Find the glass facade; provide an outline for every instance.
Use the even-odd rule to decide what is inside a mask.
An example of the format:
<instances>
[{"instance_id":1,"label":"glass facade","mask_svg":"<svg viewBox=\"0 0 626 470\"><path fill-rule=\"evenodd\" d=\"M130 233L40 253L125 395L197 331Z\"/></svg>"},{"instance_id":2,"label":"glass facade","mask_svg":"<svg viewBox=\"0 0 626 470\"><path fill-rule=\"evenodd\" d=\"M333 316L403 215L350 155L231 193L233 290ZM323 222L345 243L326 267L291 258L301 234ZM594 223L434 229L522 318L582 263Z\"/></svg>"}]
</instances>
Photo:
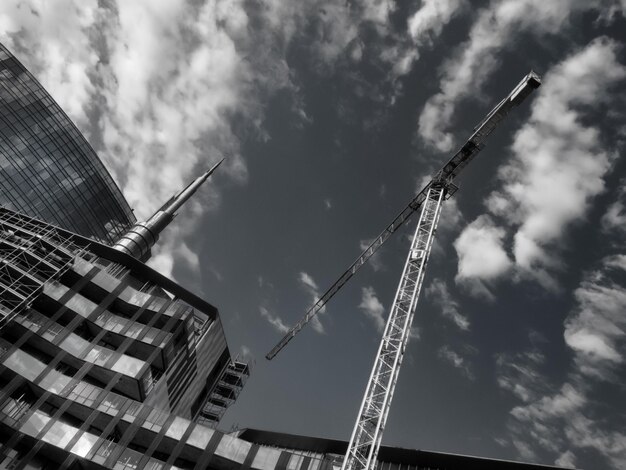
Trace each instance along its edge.
<instances>
[{"instance_id":1,"label":"glass facade","mask_svg":"<svg viewBox=\"0 0 626 470\"><path fill-rule=\"evenodd\" d=\"M98 468L129 469L193 468L208 446L215 441L215 454L230 461L242 462L250 445L211 429L221 418L211 401L219 402L223 409L234 401L248 374L247 365L231 360L217 310L133 258L106 245L75 236L69 232L5 208L0 208L0 463L0 469L27 462L38 462L39 468L77 468L88 461Z\"/></svg>"},{"instance_id":2,"label":"glass facade","mask_svg":"<svg viewBox=\"0 0 626 470\"><path fill-rule=\"evenodd\" d=\"M131 209L106 169L90 145L63 111L38 82L8 50L0 44L0 205L40 219L87 237L111 244L130 228L136 220Z\"/></svg>"}]
</instances>

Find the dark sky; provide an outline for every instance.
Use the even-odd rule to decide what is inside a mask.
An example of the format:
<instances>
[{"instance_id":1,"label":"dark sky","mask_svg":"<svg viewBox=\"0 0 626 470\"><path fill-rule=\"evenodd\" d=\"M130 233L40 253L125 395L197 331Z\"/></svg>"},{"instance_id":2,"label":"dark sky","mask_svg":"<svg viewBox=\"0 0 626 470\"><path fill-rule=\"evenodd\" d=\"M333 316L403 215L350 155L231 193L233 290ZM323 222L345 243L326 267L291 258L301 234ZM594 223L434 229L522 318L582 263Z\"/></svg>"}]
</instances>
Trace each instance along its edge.
<instances>
[{"instance_id":1,"label":"dark sky","mask_svg":"<svg viewBox=\"0 0 626 470\"><path fill-rule=\"evenodd\" d=\"M11 0L0 5L0 38L41 80L93 143L140 217L149 213L186 181L226 153L230 158L168 234L152 263L220 308L231 351L254 361L253 373L237 403L227 413L220 427L241 426L342 439L350 435L415 224L396 234L329 304L318 325L309 325L274 361L265 361L264 354L360 253L361 245L379 233L470 134L474 125L532 69L543 77L543 86L506 118L458 181L461 189L445 206L382 444L594 469L626 467L625 347L626 343L626 199L625 180L626 28L625 3L533 0L366 2L315 1L119 2L58 2L57 9Z\"/></svg>"}]
</instances>

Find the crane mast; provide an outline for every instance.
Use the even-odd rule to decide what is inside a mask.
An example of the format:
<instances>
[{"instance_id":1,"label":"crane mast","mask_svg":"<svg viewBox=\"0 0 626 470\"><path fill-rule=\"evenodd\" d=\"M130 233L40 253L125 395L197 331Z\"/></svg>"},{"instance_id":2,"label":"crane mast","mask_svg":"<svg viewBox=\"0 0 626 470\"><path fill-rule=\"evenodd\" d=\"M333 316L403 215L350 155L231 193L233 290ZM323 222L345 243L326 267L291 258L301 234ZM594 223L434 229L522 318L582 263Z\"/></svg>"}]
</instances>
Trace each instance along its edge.
<instances>
[{"instance_id":1,"label":"crane mast","mask_svg":"<svg viewBox=\"0 0 626 470\"><path fill-rule=\"evenodd\" d=\"M341 470L369 469L374 467L384 427L404 353L408 340L413 316L424 276L425 270L446 191L446 183L437 181L429 186L409 252L404 267L391 312L387 322L361 406L358 420L352 434L343 465Z\"/></svg>"},{"instance_id":2,"label":"crane mast","mask_svg":"<svg viewBox=\"0 0 626 470\"><path fill-rule=\"evenodd\" d=\"M468 141L433 178L419 194L425 193L420 202L421 212L390 313L376 357L342 466L342 470L375 470L378 452L405 349L408 342L412 320L424 277L425 271L441 210L443 201L457 189L452 181L482 147L482 143L504 117L512 107L516 106L541 84L539 77L531 72L519 83L507 97L498 104L476 128Z\"/></svg>"}]
</instances>

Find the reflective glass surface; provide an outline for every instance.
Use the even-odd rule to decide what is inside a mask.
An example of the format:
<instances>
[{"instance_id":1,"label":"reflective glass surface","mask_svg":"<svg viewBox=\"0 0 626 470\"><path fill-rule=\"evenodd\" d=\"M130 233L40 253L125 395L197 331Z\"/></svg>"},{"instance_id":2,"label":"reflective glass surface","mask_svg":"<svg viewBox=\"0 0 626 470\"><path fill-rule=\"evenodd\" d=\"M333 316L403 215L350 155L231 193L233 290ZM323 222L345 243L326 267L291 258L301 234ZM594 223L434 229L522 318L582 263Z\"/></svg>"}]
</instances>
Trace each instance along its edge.
<instances>
[{"instance_id":1,"label":"reflective glass surface","mask_svg":"<svg viewBox=\"0 0 626 470\"><path fill-rule=\"evenodd\" d=\"M18 349L4 360L4 365L18 374L32 381L45 369L45 365L30 355Z\"/></svg>"},{"instance_id":2,"label":"reflective glass surface","mask_svg":"<svg viewBox=\"0 0 626 470\"><path fill-rule=\"evenodd\" d=\"M42 440L46 442L50 443L60 448L64 448L71 440L74 436L78 430L78 429L74 427L60 421L55 421L50 428L43 437Z\"/></svg>"},{"instance_id":3,"label":"reflective glass surface","mask_svg":"<svg viewBox=\"0 0 626 470\"><path fill-rule=\"evenodd\" d=\"M269 469L273 469L275 468L281 453L280 450L263 447L260 447L255 457L251 466L253 468L261 470Z\"/></svg>"},{"instance_id":4,"label":"reflective glass surface","mask_svg":"<svg viewBox=\"0 0 626 470\"><path fill-rule=\"evenodd\" d=\"M215 454L239 463L243 463L251 447L251 443L245 441L225 434L223 435L217 448ZM254 462L260 463L262 460L273 461L276 452L276 462L271 467L261 467L264 468L274 468L275 464L277 462L280 455L280 451L275 451L269 448L272 452L266 454L261 452L269 449L259 448L259 452L264 454L258 462L256 456Z\"/></svg>"},{"instance_id":5,"label":"reflective glass surface","mask_svg":"<svg viewBox=\"0 0 626 470\"><path fill-rule=\"evenodd\" d=\"M0 43L0 204L88 237L111 243L118 239L135 221L133 213L106 169L92 148L67 116L31 74Z\"/></svg>"},{"instance_id":6,"label":"reflective glass surface","mask_svg":"<svg viewBox=\"0 0 626 470\"><path fill-rule=\"evenodd\" d=\"M36 437L43 429L45 425L49 422L51 418L45 414L40 411L35 411L25 423L21 427L20 431L33 437Z\"/></svg>"},{"instance_id":7,"label":"reflective glass surface","mask_svg":"<svg viewBox=\"0 0 626 470\"><path fill-rule=\"evenodd\" d=\"M180 440L191 423L191 421L181 417L176 416L165 433L167 436L177 440Z\"/></svg>"},{"instance_id":8,"label":"reflective glass surface","mask_svg":"<svg viewBox=\"0 0 626 470\"><path fill-rule=\"evenodd\" d=\"M71 452L80 456L85 457L96 443L98 441L98 437L92 434L84 432L80 437L72 448Z\"/></svg>"},{"instance_id":9,"label":"reflective glass surface","mask_svg":"<svg viewBox=\"0 0 626 470\"><path fill-rule=\"evenodd\" d=\"M215 431L207 427L198 424L194 428L187 439L187 443L197 448L201 449L205 449L209 442Z\"/></svg>"}]
</instances>

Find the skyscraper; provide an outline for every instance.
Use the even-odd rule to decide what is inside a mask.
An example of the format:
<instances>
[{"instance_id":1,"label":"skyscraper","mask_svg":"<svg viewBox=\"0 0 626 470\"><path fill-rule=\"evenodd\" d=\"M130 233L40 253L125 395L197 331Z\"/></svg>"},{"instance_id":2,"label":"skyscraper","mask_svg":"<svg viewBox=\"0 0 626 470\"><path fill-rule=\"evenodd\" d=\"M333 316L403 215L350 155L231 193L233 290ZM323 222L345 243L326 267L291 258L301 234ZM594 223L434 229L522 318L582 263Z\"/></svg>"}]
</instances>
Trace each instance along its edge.
<instances>
[{"instance_id":1,"label":"skyscraper","mask_svg":"<svg viewBox=\"0 0 626 470\"><path fill-rule=\"evenodd\" d=\"M58 105L31 74L4 46L0 44L0 205L19 211L65 228L79 234L112 244L136 221L131 209L108 172L90 145Z\"/></svg>"},{"instance_id":2,"label":"skyscraper","mask_svg":"<svg viewBox=\"0 0 626 470\"><path fill-rule=\"evenodd\" d=\"M79 457L108 468L138 468L140 461L150 465L144 468L159 468L167 461L183 468L193 468L194 449L198 457L212 434L206 425L216 424L223 411L236 398L248 375L247 365L231 359L217 309L126 253L2 207L0 211L0 438L6 462L29 462L30 468L53 468L65 462L69 465Z\"/></svg>"}]
</instances>

